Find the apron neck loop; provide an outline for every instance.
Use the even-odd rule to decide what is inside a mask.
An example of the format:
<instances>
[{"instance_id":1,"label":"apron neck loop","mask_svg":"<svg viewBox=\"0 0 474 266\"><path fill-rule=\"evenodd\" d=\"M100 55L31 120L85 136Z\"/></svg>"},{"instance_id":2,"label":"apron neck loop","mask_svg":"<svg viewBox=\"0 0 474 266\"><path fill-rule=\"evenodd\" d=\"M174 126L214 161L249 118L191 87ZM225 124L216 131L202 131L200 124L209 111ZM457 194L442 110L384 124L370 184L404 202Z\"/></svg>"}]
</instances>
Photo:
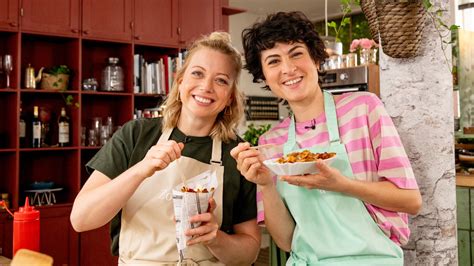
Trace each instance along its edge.
<instances>
[{"instance_id":1,"label":"apron neck loop","mask_svg":"<svg viewBox=\"0 0 474 266\"><path fill-rule=\"evenodd\" d=\"M324 97L324 107L326 119L326 123L328 130L329 137L330 143L340 142L336 111L335 104L332 94L326 91L323 91ZM295 115L291 116L290 124L288 130L288 137L287 141L284 145L283 150L285 155L295 150L299 149L296 140L296 125L294 116Z\"/></svg>"},{"instance_id":2,"label":"apron neck loop","mask_svg":"<svg viewBox=\"0 0 474 266\"><path fill-rule=\"evenodd\" d=\"M340 142L340 139L338 126L336 109L334 99L332 94L326 91L323 91L324 95L324 103L326 119L326 123L328 130L330 141L330 143L339 142Z\"/></svg>"}]
</instances>

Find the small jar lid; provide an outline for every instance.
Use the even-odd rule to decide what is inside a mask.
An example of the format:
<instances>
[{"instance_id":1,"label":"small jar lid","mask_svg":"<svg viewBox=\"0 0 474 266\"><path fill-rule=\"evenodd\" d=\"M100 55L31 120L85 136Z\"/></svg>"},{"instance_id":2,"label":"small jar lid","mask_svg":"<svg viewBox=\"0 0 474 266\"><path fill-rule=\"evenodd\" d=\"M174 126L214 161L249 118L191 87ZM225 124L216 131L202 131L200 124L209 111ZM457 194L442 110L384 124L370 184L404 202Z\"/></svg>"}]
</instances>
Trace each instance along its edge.
<instances>
[{"instance_id":1,"label":"small jar lid","mask_svg":"<svg viewBox=\"0 0 474 266\"><path fill-rule=\"evenodd\" d=\"M109 57L108 60L109 63L112 64L118 64L119 60L119 58L115 57Z\"/></svg>"}]
</instances>

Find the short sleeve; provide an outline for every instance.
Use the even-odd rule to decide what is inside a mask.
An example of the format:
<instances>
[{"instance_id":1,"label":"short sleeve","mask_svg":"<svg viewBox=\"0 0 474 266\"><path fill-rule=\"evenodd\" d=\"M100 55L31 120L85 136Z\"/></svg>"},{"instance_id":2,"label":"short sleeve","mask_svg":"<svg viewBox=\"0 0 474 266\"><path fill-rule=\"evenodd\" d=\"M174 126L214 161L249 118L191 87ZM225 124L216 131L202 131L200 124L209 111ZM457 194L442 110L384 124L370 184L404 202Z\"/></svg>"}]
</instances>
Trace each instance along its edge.
<instances>
[{"instance_id":1,"label":"short sleeve","mask_svg":"<svg viewBox=\"0 0 474 266\"><path fill-rule=\"evenodd\" d=\"M380 178L391 182L401 189L418 189L418 187L411 165L400 138L391 118L388 114L383 104L379 98L374 95L368 98L368 112L369 132L372 144L373 152L377 166L377 173Z\"/></svg>"},{"instance_id":2,"label":"short sleeve","mask_svg":"<svg viewBox=\"0 0 474 266\"><path fill-rule=\"evenodd\" d=\"M252 219L256 218L257 214L256 197L256 185L248 181L242 176L240 176L240 188L238 198L234 207L234 224L238 224Z\"/></svg>"}]
</instances>

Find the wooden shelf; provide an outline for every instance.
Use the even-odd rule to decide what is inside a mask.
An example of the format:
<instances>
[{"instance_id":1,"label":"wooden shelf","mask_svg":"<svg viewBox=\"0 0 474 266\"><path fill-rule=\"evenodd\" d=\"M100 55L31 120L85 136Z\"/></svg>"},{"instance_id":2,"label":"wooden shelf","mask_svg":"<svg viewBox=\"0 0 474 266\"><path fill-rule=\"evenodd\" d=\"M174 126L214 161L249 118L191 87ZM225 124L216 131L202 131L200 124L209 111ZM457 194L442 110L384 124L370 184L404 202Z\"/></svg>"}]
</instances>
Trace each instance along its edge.
<instances>
[{"instance_id":1,"label":"wooden shelf","mask_svg":"<svg viewBox=\"0 0 474 266\"><path fill-rule=\"evenodd\" d=\"M247 10L239 8L231 7L227 6L223 6L222 9L222 15L224 15L228 16L243 13L247 11Z\"/></svg>"}]
</instances>

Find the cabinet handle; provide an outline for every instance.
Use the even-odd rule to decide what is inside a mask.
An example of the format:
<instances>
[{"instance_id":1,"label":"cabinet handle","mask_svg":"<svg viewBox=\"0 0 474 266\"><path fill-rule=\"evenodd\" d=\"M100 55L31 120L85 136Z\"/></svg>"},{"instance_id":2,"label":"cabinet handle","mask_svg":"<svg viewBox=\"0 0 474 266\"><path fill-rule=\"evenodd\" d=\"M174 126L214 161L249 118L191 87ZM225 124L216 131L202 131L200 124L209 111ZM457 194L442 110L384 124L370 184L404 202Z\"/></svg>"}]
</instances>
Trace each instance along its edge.
<instances>
[{"instance_id":1,"label":"cabinet handle","mask_svg":"<svg viewBox=\"0 0 474 266\"><path fill-rule=\"evenodd\" d=\"M74 33L78 33L80 31L77 29L72 29L71 31Z\"/></svg>"},{"instance_id":2,"label":"cabinet handle","mask_svg":"<svg viewBox=\"0 0 474 266\"><path fill-rule=\"evenodd\" d=\"M10 25L10 26L15 27L19 25L15 22L11 22Z\"/></svg>"},{"instance_id":3,"label":"cabinet handle","mask_svg":"<svg viewBox=\"0 0 474 266\"><path fill-rule=\"evenodd\" d=\"M89 30L84 30L83 33L84 34L86 35L89 34Z\"/></svg>"},{"instance_id":4,"label":"cabinet handle","mask_svg":"<svg viewBox=\"0 0 474 266\"><path fill-rule=\"evenodd\" d=\"M142 38L138 35L134 36L135 40L139 40Z\"/></svg>"}]
</instances>

